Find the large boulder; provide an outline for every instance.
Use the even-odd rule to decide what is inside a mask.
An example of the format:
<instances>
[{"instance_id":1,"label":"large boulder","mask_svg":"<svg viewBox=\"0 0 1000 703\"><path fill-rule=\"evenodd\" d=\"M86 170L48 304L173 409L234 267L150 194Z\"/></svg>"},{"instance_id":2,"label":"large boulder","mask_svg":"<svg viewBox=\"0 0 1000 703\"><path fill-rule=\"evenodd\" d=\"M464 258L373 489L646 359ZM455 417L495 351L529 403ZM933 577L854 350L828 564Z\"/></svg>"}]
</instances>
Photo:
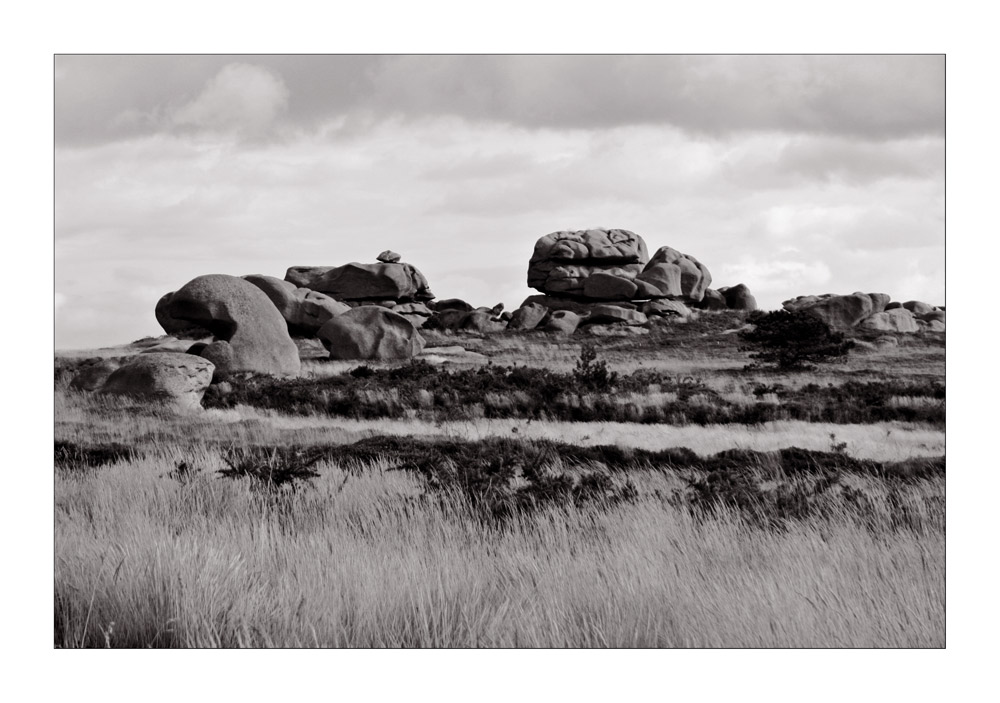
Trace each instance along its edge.
<instances>
[{"instance_id":1,"label":"large boulder","mask_svg":"<svg viewBox=\"0 0 1000 703\"><path fill-rule=\"evenodd\" d=\"M573 334L579 326L584 317L570 310L554 310L549 315L546 320L543 330L547 332L551 332L559 334Z\"/></svg>"},{"instance_id":2,"label":"large boulder","mask_svg":"<svg viewBox=\"0 0 1000 703\"><path fill-rule=\"evenodd\" d=\"M349 310L351 307L326 295L275 277L257 274L251 274L242 277L264 292L285 319L290 333L302 336L314 336L320 327L333 317Z\"/></svg>"},{"instance_id":3,"label":"large boulder","mask_svg":"<svg viewBox=\"0 0 1000 703\"><path fill-rule=\"evenodd\" d=\"M168 310L170 302L175 292L169 292L160 298L155 307L154 313L157 321L167 334L172 334L186 330L192 326L189 322L175 319L169 314Z\"/></svg>"},{"instance_id":4,"label":"large boulder","mask_svg":"<svg viewBox=\"0 0 1000 703\"><path fill-rule=\"evenodd\" d=\"M919 329L916 319L911 312L902 308L875 313L864 320L858 325L858 328L878 331L908 333L916 333Z\"/></svg>"},{"instance_id":5,"label":"large boulder","mask_svg":"<svg viewBox=\"0 0 1000 703\"><path fill-rule=\"evenodd\" d=\"M167 309L171 318L187 321L210 331L216 340L201 352L202 356L212 360L218 373L252 372L276 375L294 374L300 371L300 363L297 347L289 335L285 320L265 293L253 284L238 277L219 274L210 274L195 278L179 290L171 298Z\"/></svg>"},{"instance_id":6,"label":"large boulder","mask_svg":"<svg viewBox=\"0 0 1000 703\"><path fill-rule=\"evenodd\" d=\"M905 309L910 311L916 315L922 315L930 312L934 310L934 306L924 302L912 300L903 303L902 306Z\"/></svg>"},{"instance_id":7,"label":"large boulder","mask_svg":"<svg viewBox=\"0 0 1000 703\"><path fill-rule=\"evenodd\" d=\"M601 271L597 271L588 276L584 282L583 295L588 298L603 300L622 301L632 300L638 292L638 288L634 282L626 278Z\"/></svg>"},{"instance_id":8,"label":"large boulder","mask_svg":"<svg viewBox=\"0 0 1000 703\"><path fill-rule=\"evenodd\" d=\"M360 306L333 318L320 329L317 335L329 352L331 359L391 360L411 358L421 352L425 342L414 325L404 316L378 306Z\"/></svg>"},{"instance_id":9,"label":"large boulder","mask_svg":"<svg viewBox=\"0 0 1000 703\"><path fill-rule=\"evenodd\" d=\"M472 305L463 300L455 298L448 298L450 299L437 300L427 306L431 308L435 311L454 310L458 310L466 312L470 312L475 309Z\"/></svg>"},{"instance_id":10,"label":"large boulder","mask_svg":"<svg viewBox=\"0 0 1000 703\"><path fill-rule=\"evenodd\" d=\"M628 325L642 325L647 323L648 319L646 315L636 310L615 305L599 304L591 307L590 314L586 320L586 324L602 324L606 325L611 324L622 323Z\"/></svg>"},{"instance_id":11,"label":"large boulder","mask_svg":"<svg viewBox=\"0 0 1000 703\"><path fill-rule=\"evenodd\" d=\"M82 363L70 383L69 387L74 390L95 391L101 388L107 380L121 365L121 361L115 359L93 358Z\"/></svg>"},{"instance_id":12,"label":"large boulder","mask_svg":"<svg viewBox=\"0 0 1000 703\"><path fill-rule=\"evenodd\" d=\"M207 359L187 354L166 352L139 355L112 373L100 389L101 393L130 396L185 408L195 408L200 406L201 399L212 380L215 367L213 363Z\"/></svg>"},{"instance_id":13,"label":"large boulder","mask_svg":"<svg viewBox=\"0 0 1000 703\"><path fill-rule=\"evenodd\" d=\"M615 278L628 283L638 275L649 258L645 243L639 235L623 229L591 229L575 231L560 231L543 236L537 241L528 268L528 285L546 294L600 298L609 287L619 295L624 284L610 279ZM588 293L586 282L593 274L604 274L596 288L593 283Z\"/></svg>"},{"instance_id":14,"label":"large boulder","mask_svg":"<svg viewBox=\"0 0 1000 703\"><path fill-rule=\"evenodd\" d=\"M465 314L461 324L461 329L471 331L487 334L503 331L506 327L506 324L490 311L476 310Z\"/></svg>"},{"instance_id":15,"label":"large boulder","mask_svg":"<svg viewBox=\"0 0 1000 703\"><path fill-rule=\"evenodd\" d=\"M757 302L747 286L744 284L739 284L735 286L718 288L718 292L723 296L728 309L747 311L754 311L758 309Z\"/></svg>"},{"instance_id":16,"label":"large boulder","mask_svg":"<svg viewBox=\"0 0 1000 703\"><path fill-rule=\"evenodd\" d=\"M719 291L709 288L706 289L702 300L692 304L696 308L704 310L715 311L724 310L728 309L725 297Z\"/></svg>"},{"instance_id":17,"label":"large boulder","mask_svg":"<svg viewBox=\"0 0 1000 703\"><path fill-rule=\"evenodd\" d=\"M319 292L341 301L372 301L391 300L397 302L427 301L434 298L425 277L411 264L396 262L382 262L367 264L354 262L338 267L292 267L288 269L284 280Z\"/></svg>"},{"instance_id":18,"label":"large boulder","mask_svg":"<svg viewBox=\"0 0 1000 703\"><path fill-rule=\"evenodd\" d=\"M891 298L888 294L880 293L868 293L869 297L872 299L873 307L872 315L878 313L885 311L890 302Z\"/></svg>"},{"instance_id":19,"label":"large boulder","mask_svg":"<svg viewBox=\"0 0 1000 703\"><path fill-rule=\"evenodd\" d=\"M664 299L659 299L650 301L642 305L641 312L650 317L668 317L686 319L690 317L693 312L685 305L679 301Z\"/></svg>"},{"instance_id":20,"label":"large boulder","mask_svg":"<svg viewBox=\"0 0 1000 703\"><path fill-rule=\"evenodd\" d=\"M534 330L542 324L549 313L549 308L543 305L536 303L530 303L522 306L513 312L507 326L507 329L514 330Z\"/></svg>"},{"instance_id":21,"label":"large boulder","mask_svg":"<svg viewBox=\"0 0 1000 703\"><path fill-rule=\"evenodd\" d=\"M655 253L641 272L636 277L636 282L648 284L657 291L656 297L666 297L696 302L701 301L713 278L707 268L694 257L680 252L668 246L663 246Z\"/></svg>"},{"instance_id":22,"label":"large boulder","mask_svg":"<svg viewBox=\"0 0 1000 703\"><path fill-rule=\"evenodd\" d=\"M873 306L872 298L868 294L857 292L849 295L803 296L783 303L783 307L790 312L796 312L802 310L821 320L834 330L845 330L853 328L872 314Z\"/></svg>"}]
</instances>

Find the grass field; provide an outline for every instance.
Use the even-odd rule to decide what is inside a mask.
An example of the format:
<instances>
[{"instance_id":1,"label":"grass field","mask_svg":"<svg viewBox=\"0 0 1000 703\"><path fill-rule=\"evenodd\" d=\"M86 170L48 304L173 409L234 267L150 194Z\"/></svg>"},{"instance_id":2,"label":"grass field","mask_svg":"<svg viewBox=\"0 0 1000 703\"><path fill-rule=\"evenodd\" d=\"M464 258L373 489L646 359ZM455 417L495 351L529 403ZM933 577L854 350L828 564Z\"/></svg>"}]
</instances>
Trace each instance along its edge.
<instances>
[{"instance_id":1,"label":"grass field","mask_svg":"<svg viewBox=\"0 0 1000 703\"><path fill-rule=\"evenodd\" d=\"M945 497L943 400L915 394L856 400L909 408L941 403L934 421L853 423L782 421L753 424L684 424L562 421L516 417L449 419L419 406L410 416L357 418L238 405L182 415L67 389L71 354L57 359L55 438L63 446L55 471L55 643L56 647L941 647L945 644ZM759 384L790 388L888 380L917 388L944 383L942 337L912 338L815 373L740 372L745 361L733 344L730 323L689 327L659 347L650 339L613 340L601 347L601 358L622 375L640 368L673 374L697 374L710 402L786 402L750 391ZM568 373L580 351L579 342L522 335L466 338L438 333L432 344L466 346L492 362ZM315 476L284 484L224 476L236 453L274 446L270 469L280 469L313 452ZM320 380L347 373L358 364L331 367L309 360L305 374ZM135 353L121 348L92 356Z\"/></svg>"}]
</instances>

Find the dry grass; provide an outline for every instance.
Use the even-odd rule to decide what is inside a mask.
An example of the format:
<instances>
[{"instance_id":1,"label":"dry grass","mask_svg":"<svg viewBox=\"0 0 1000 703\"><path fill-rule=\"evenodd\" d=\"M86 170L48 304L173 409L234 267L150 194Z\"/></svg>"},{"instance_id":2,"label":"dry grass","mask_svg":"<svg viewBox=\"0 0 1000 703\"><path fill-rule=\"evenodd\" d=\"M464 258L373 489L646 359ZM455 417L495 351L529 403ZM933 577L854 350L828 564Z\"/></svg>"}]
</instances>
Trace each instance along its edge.
<instances>
[{"instance_id":1,"label":"dry grass","mask_svg":"<svg viewBox=\"0 0 1000 703\"><path fill-rule=\"evenodd\" d=\"M156 458L118 464L83 477L56 477L56 642L58 646L649 647L940 647L944 645L944 530L873 532L845 519L813 519L781 535L752 529L731 513L703 522L665 504L654 493L671 489L677 479L650 472L633 477L643 494L636 503L611 510L555 508L520 517L500 528L477 522L457 495L442 501L419 501L417 479L379 466L343 468L325 465L315 487L269 501L237 482L201 475L186 486L165 477L173 462ZM209 471L221 466L212 451L193 451L194 461ZM918 490L944 491L936 483Z\"/></svg>"}]
</instances>

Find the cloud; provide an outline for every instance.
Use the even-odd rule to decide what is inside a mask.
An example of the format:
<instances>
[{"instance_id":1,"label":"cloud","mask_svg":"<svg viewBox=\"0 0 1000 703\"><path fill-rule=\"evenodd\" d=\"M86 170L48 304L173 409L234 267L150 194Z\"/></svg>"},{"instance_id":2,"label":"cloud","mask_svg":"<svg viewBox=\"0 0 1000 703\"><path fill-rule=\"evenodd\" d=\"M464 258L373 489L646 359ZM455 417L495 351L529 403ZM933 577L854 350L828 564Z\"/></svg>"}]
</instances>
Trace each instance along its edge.
<instances>
[{"instance_id":1,"label":"cloud","mask_svg":"<svg viewBox=\"0 0 1000 703\"><path fill-rule=\"evenodd\" d=\"M263 134L288 107L289 92L279 75L261 67L242 63L234 63L226 66L208 82L203 91L193 100L177 108L171 116L174 124L212 131L237 133L258 136Z\"/></svg>"},{"instance_id":2,"label":"cloud","mask_svg":"<svg viewBox=\"0 0 1000 703\"><path fill-rule=\"evenodd\" d=\"M944 136L944 55L806 56L551 55L531 56L372 56L59 56L56 65L56 143L85 144L154 133L164 128L156 118L179 108L181 121L215 129L275 123L294 130L313 131L332 118L381 119L453 116L468 120L502 122L530 129L603 129L632 125L672 126L688 133L715 137L752 132L783 132L880 140L923 135Z\"/></svg>"}]
</instances>

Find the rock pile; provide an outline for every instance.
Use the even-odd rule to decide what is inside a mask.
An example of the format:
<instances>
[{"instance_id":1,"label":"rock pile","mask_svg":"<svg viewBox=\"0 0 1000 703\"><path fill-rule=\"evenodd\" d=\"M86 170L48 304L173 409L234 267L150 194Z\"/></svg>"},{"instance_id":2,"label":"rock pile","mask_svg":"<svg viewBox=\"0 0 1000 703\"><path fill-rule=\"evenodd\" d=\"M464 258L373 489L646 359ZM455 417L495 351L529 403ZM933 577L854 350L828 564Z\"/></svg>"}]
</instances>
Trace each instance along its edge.
<instances>
[{"instance_id":1,"label":"rock pile","mask_svg":"<svg viewBox=\"0 0 1000 703\"><path fill-rule=\"evenodd\" d=\"M387 251L380 254L376 264L365 264L354 262L336 267L317 267L295 266L287 270L285 280L297 286L319 292L339 301L356 304L387 303L396 304L431 301L434 296L425 277L413 265L401 262L399 253Z\"/></svg>"},{"instance_id":2,"label":"rock pile","mask_svg":"<svg viewBox=\"0 0 1000 703\"><path fill-rule=\"evenodd\" d=\"M821 320L833 329L843 331L857 328L876 331L914 333L922 331L939 332L945 331L945 310L920 301L909 301L904 303L890 302L889 294L856 292L849 295L826 294L801 296L782 302L783 308L791 312L805 311Z\"/></svg>"},{"instance_id":3,"label":"rock pile","mask_svg":"<svg viewBox=\"0 0 1000 703\"><path fill-rule=\"evenodd\" d=\"M527 298L512 315L507 329L542 329L570 334L581 326L588 328L593 325L610 326L624 333L635 333L635 328L665 319L690 318L693 308L756 310L756 301L746 286L741 284L715 291L709 288L713 278L707 268L694 257L667 246L661 247L649 258L645 241L636 233L621 228L555 232L538 239L528 266L528 285L542 293Z\"/></svg>"}]
</instances>

